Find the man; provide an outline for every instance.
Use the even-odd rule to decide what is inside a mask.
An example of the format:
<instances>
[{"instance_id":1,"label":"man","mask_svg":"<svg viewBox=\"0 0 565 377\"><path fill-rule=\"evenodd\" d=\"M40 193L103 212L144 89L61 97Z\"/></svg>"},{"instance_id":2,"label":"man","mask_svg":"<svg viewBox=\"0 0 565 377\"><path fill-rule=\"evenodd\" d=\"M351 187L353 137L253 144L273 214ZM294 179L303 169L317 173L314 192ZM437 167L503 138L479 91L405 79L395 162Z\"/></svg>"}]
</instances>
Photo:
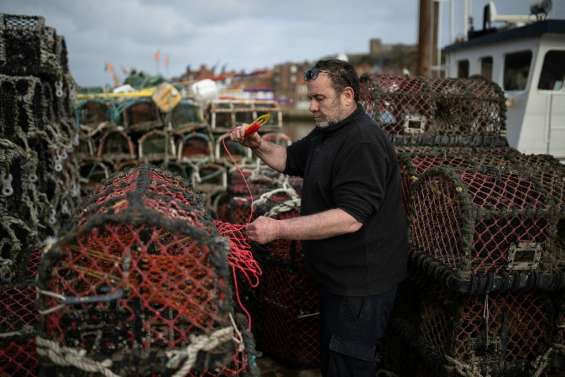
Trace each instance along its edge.
<instances>
[{"instance_id":1,"label":"man","mask_svg":"<svg viewBox=\"0 0 565 377\"><path fill-rule=\"evenodd\" d=\"M321 286L321 348L323 376L374 377L378 358L378 344L383 335L395 297L397 284L405 277L407 250L407 225L401 201L401 187L399 169L393 148L383 132L358 104L359 90L359 79L350 63L332 59L320 61L305 73L311 111L317 127L304 138L288 147L279 146L264 140L256 133L245 138L243 127L233 129L231 137L252 149L267 164L282 173L304 177L301 216L282 220L260 217L246 227L248 237L259 243L266 243L276 239L303 240L307 267L314 272Z\"/></svg>"}]
</instances>

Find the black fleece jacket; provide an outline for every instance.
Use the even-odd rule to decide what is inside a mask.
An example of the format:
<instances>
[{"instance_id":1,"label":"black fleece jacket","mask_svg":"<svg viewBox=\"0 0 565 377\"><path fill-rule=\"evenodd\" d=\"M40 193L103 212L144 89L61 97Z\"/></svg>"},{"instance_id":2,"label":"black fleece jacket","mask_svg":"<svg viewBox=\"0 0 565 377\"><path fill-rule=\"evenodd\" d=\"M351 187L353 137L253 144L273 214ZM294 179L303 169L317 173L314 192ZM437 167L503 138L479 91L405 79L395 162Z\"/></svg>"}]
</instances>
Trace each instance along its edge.
<instances>
[{"instance_id":1,"label":"black fleece jacket","mask_svg":"<svg viewBox=\"0 0 565 377\"><path fill-rule=\"evenodd\" d=\"M408 245L407 234L407 223L401 200L401 185L399 168L394 149L379 126L358 106L355 112L342 121L324 128L317 127L305 137L287 148L286 174L304 177L301 212L303 216L338 208L343 210L364 225L356 232L320 240L304 241L305 256L307 267L313 270L322 286L335 294L351 296L361 296L381 293L395 286L405 277Z\"/></svg>"}]
</instances>

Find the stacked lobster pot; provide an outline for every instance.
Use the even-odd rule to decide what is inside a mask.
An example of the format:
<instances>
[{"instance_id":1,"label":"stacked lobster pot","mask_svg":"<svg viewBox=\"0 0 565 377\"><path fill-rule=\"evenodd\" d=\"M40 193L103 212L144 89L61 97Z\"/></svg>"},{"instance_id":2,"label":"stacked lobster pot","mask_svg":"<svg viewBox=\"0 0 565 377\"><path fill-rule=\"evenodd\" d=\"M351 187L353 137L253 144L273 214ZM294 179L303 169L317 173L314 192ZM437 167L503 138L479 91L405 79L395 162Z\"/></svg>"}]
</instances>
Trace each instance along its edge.
<instances>
[{"instance_id":1,"label":"stacked lobster pot","mask_svg":"<svg viewBox=\"0 0 565 377\"><path fill-rule=\"evenodd\" d=\"M563 186L565 170L549 156L526 156L507 146L505 139L505 108L503 92L496 85L481 78L461 79L433 79L379 76L364 78L364 106L388 133L396 148L401 169L403 198L410 225L410 278L401 289L391 328L404 339L404 347L416 350L437 376L514 376L551 375L559 348L554 337L559 306L554 302L564 284L562 245L559 231L563 226Z\"/></svg>"},{"instance_id":2,"label":"stacked lobster pot","mask_svg":"<svg viewBox=\"0 0 565 377\"><path fill-rule=\"evenodd\" d=\"M253 319L253 330L259 350L285 364L292 367L316 367L319 363L319 295L317 287L311 280L304 268L304 258L301 241L276 240L264 245L253 244L253 256L260 264L262 272L260 284L255 289L246 289L245 293L246 301ZM229 200L220 205L219 214L225 214L227 220L233 223L245 224L254 220L260 215L276 219L285 219L299 216L301 179L282 176L273 170L261 164L255 164L232 170L229 176L228 193Z\"/></svg>"},{"instance_id":3,"label":"stacked lobster pot","mask_svg":"<svg viewBox=\"0 0 565 377\"><path fill-rule=\"evenodd\" d=\"M78 140L73 124L70 103L74 94L74 82L69 73L65 40L52 28L45 25L45 20L41 17L0 14L0 218L0 302L2 313L0 321L0 374L23 376L37 375L37 359L34 342L36 318L34 307L35 292L34 281L40 248L48 237L56 236L62 227L68 224L79 199L78 167L73 152Z\"/></svg>"},{"instance_id":4,"label":"stacked lobster pot","mask_svg":"<svg viewBox=\"0 0 565 377\"><path fill-rule=\"evenodd\" d=\"M169 170L191 180L198 186L201 182L198 178L201 166L213 162L213 149L206 126L202 122L198 105L184 98L175 105L162 110L151 96L135 98L120 98L92 97L85 95L81 95L75 106L76 112L76 122L80 128L80 171L83 193L87 194L91 192L105 179L116 172L125 170L146 163Z\"/></svg>"},{"instance_id":5,"label":"stacked lobster pot","mask_svg":"<svg viewBox=\"0 0 565 377\"><path fill-rule=\"evenodd\" d=\"M91 375L96 372L108 376L220 376L257 375L253 338L245 328L245 319L234 310L231 272L228 262L229 242L218 233L200 195L194 194L181 178L146 164L106 180L87 200L71 231L49 249L41 262L38 283L38 305L41 318L41 328L37 344L44 371L59 376Z\"/></svg>"}]
</instances>

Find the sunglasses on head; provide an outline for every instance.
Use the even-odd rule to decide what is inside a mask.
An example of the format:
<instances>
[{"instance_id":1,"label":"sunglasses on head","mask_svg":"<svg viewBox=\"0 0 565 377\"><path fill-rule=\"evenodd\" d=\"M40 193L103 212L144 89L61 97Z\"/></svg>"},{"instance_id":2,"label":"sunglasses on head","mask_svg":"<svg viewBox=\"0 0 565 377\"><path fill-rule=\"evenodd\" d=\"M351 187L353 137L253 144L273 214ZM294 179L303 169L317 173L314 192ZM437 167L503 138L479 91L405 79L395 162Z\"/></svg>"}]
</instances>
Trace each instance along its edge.
<instances>
[{"instance_id":1,"label":"sunglasses on head","mask_svg":"<svg viewBox=\"0 0 565 377\"><path fill-rule=\"evenodd\" d=\"M329 74L330 72L331 71L321 69L317 67L312 67L310 68L304 72L304 77L305 81L311 81L316 79L322 71L323 72ZM343 70L344 74L340 74L340 77L344 79L347 83L349 87L354 88L353 84L346 71L344 71Z\"/></svg>"}]
</instances>

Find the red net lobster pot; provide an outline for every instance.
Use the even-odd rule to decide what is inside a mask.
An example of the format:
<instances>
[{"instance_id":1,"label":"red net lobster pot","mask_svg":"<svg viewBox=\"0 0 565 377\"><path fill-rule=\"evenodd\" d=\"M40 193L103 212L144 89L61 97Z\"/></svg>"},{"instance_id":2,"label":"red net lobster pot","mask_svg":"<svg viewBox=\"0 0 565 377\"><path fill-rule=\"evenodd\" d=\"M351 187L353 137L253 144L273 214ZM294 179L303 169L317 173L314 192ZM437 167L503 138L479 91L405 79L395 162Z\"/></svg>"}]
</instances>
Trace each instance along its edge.
<instances>
[{"instance_id":1,"label":"red net lobster pot","mask_svg":"<svg viewBox=\"0 0 565 377\"><path fill-rule=\"evenodd\" d=\"M14 282L7 284L0 284L0 306L2 314L0 318L0 375L30 377L38 375L38 356L36 351L35 338L38 318L38 314L35 306L36 290L33 280L36 276L40 255L40 250L26 252Z\"/></svg>"},{"instance_id":2,"label":"red net lobster pot","mask_svg":"<svg viewBox=\"0 0 565 377\"><path fill-rule=\"evenodd\" d=\"M57 375L73 375L97 372L107 375L134 376L235 376L245 372L254 373L253 342L247 332L242 335L233 308L231 282L227 263L228 241L219 235L200 198L192 193L181 179L146 165L110 179L86 201L73 230L63 238L45 254L40 267L39 283L39 306L42 317L41 333L37 339L38 351L45 363L56 369Z\"/></svg>"},{"instance_id":3,"label":"red net lobster pot","mask_svg":"<svg viewBox=\"0 0 565 377\"><path fill-rule=\"evenodd\" d=\"M437 262L461 279L469 279L474 275L485 274L502 277L517 272L526 274L541 273L554 274L557 266L556 250L557 218L555 203L540 186L530 179L525 179L509 171L493 169L466 169L458 170L446 167L429 169L415 184L411 192L410 226L411 242L414 252Z\"/></svg>"},{"instance_id":4,"label":"red net lobster pot","mask_svg":"<svg viewBox=\"0 0 565 377\"><path fill-rule=\"evenodd\" d=\"M5 376L15 376L30 377L38 375L38 356L36 351L35 338L35 329L37 325L38 316L34 305L36 292L35 287L32 283L19 283L21 284L0 285L0 304L2 311L2 316L0 316L0 375Z\"/></svg>"},{"instance_id":5,"label":"red net lobster pot","mask_svg":"<svg viewBox=\"0 0 565 377\"><path fill-rule=\"evenodd\" d=\"M262 247L255 247L254 256L260 262L263 273L260 284L255 293L254 300L255 333L259 349L279 360L293 367L317 367L319 363L319 288L310 278L304 268L302 245L300 241L276 240ZM257 214L277 219L293 218L299 215L300 198L291 190L279 189L257 199Z\"/></svg>"}]
</instances>

